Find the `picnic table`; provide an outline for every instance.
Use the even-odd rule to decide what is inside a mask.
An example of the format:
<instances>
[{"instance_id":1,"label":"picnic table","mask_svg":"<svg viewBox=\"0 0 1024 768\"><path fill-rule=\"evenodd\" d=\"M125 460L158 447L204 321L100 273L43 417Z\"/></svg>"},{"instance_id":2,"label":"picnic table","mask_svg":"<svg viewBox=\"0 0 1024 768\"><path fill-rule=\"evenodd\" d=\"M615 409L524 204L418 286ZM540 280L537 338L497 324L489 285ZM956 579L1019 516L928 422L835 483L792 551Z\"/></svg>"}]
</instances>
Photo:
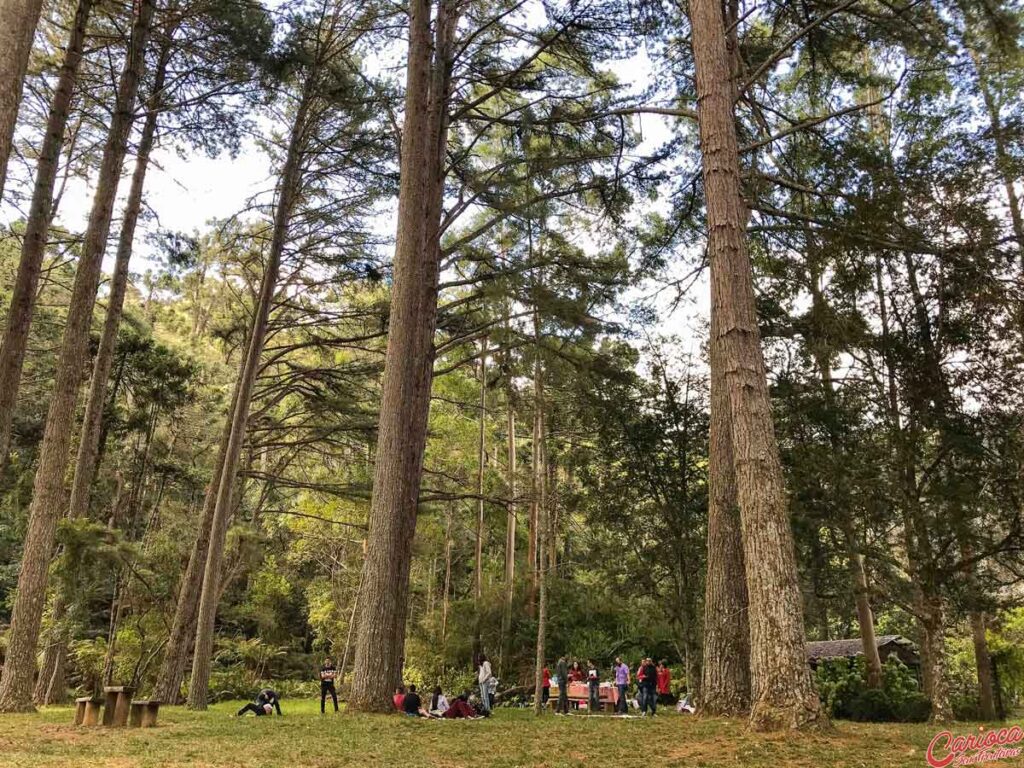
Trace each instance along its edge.
<instances>
[{"instance_id":1,"label":"picnic table","mask_svg":"<svg viewBox=\"0 0 1024 768\"><path fill-rule=\"evenodd\" d=\"M610 683L602 683L599 688L599 699L601 708L607 712L614 712L618 699L618 689ZM589 685L585 682L570 682L568 689L568 700L578 703L585 709L589 706ZM559 689L557 685L551 685L549 703L552 708L556 706Z\"/></svg>"}]
</instances>

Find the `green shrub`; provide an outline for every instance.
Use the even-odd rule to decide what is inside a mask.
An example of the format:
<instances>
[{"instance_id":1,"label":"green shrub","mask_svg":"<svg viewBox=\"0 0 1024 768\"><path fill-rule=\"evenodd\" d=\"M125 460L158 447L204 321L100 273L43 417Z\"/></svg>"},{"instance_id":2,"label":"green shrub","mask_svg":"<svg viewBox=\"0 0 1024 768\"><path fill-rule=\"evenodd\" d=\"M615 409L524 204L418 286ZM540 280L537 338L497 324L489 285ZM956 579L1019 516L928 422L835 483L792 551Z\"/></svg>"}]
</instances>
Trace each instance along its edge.
<instances>
[{"instance_id":1,"label":"green shrub","mask_svg":"<svg viewBox=\"0 0 1024 768\"><path fill-rule=\"evenodd\" d=\"M925 722L930 718L932 706L931 701L922 693L916 692L907 696L902 700L894 703L894 714L897 721L902 722Z\"/></svg>"},{"instance_id":2,"label":"green shrub","mask_svg":"<svg viewBox=\"0 0 1024 768\"><path fill-rule=\"evenodd\" d=\"M850 702L849 709L850 720L863 722L888 722L894 720L894 708L888 694L882 689L864 689Z\"/></svg>"}]
</instances>

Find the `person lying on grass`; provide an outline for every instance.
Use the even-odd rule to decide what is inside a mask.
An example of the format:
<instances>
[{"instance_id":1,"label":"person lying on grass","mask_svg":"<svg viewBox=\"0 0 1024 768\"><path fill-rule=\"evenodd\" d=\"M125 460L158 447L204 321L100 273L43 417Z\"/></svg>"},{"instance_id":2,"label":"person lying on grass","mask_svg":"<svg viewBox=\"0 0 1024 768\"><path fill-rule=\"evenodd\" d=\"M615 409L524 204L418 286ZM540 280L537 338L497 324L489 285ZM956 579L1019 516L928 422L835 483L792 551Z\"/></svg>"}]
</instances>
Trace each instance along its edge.
<instances>
[{"instance_id":1,"label":"person lying on grass","mask_svg":"<svg viewBox=\"0 0 1024 768\"><path fill-rule=\"evenodd\" d=\"M248 712L253 712L256 716L271 715L275 708L278 716L282 716L282 712L280 707L278 694L272 689L268 688L264 688L258 693L254 702L249 703L244 706L236 713L236 717L242 716Z\"/></svg>"}]
</instances>

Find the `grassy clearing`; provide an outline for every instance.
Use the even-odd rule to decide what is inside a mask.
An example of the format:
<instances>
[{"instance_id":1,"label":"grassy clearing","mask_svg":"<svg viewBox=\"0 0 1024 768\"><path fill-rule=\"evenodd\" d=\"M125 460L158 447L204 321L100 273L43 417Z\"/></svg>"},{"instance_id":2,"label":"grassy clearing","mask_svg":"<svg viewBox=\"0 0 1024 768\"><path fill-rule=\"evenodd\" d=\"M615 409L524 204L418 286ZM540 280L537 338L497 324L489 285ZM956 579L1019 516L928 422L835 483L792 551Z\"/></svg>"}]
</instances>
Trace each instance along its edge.
<instances>
[{"instance_id":1,"label":"grassy clearing","mask_svg":"<svg viewBox=\"0 0 1024 768\"><path fill-rule=\"evenodd\" d=\"M516 766L686 766L692 768L717 766L868 767L925 767L925 748L937 729L926 725L872 725L841 722L829 734L765 735L747 733L739 721L691 718L668 713L653 720L546 716L539 719L523 710L500 710L491 720L430 722L382 716L319 714L317 701L286 701L284 718L231 718L239 703L221 703L205 713L193 713L180 708L164 708L158 729L113 731L73 727L70 708L49 708L36 715L0 716L0 766L140 768L188 766L198 768L323 768L339 766L461 766L509 768ZM999 761L995 766L1024 765L1024 761ZM964 724L953 730L963 733L978 727Z\"/></svg>"}]
</instances>

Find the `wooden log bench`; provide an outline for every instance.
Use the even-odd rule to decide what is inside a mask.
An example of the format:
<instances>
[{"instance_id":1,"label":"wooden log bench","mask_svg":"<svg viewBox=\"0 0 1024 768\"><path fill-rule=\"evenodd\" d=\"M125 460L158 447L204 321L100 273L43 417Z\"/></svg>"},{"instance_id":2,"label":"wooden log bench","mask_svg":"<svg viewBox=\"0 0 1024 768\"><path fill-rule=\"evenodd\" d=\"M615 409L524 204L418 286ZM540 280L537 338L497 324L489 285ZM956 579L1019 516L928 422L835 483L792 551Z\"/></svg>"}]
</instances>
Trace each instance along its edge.
<instances>
[{"instance_id":1,"label":"wooden log bench","mask_svg":"<svg viewBox=\"0 0 1024 768\"><path fill-rule=\"evenodd\" d=\"M131 702L130 723L130 727L156 727L159 708L162 702L158 700L139 700Z\"/></svg>"},{"instance_id":2,"label":"wooden log bench","mask_svg":"<svg viewBox=\"0 0 1024 768\"><path fill-rule=\"evenodd\" d=\"M103 705L103 698L88 696L76 699L75 717L74 721L75 725L94 726L99 723L101 709Z\"/></svg>"},{"instance_id":3,"label":"wooden log bench","mask_svg":"<svg viewBox=\"0 0 1024 768\"><path fill-rule=\"evenodd\" d=\"M127 726L133 689L125 686L104 687L104 693L106 698L103 719L103 725L109 727L122 727Z\"/></svg>"}]
</instances>

